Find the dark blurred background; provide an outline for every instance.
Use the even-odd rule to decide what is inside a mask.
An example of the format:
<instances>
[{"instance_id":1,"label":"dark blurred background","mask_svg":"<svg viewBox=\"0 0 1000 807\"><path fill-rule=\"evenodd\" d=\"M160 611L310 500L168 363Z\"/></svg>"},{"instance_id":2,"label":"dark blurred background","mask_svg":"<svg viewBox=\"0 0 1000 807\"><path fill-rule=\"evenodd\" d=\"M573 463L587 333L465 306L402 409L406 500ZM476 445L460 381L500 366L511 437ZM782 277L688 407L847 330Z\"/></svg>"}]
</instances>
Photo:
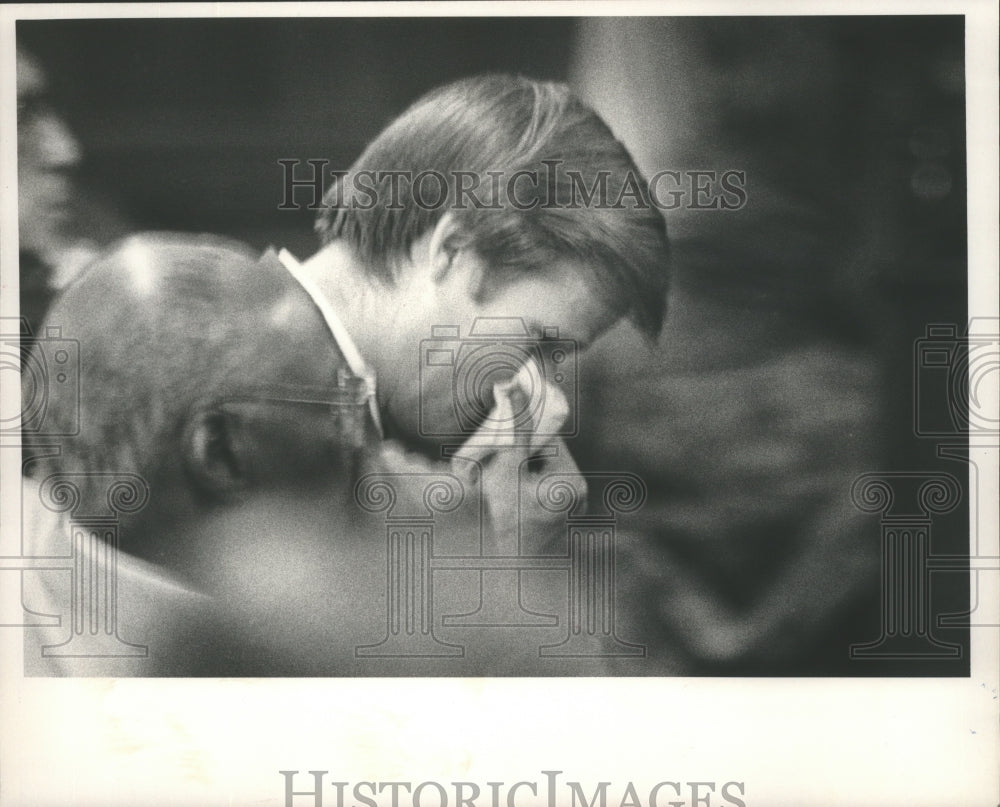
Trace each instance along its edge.
<instances>
[{"instance_id":1,"label":"dark blurred background","mask_svg":"<svg viewBox=\"0 0 1000 807\"><path fill-rule=\"evenodd\" d=\"M305 258L316 249L311 210L279 210L284 194L282 159L322 159L344 170L378 131L423 91L463 75L496 69L567 81L603 115L648 175L661 170L745 170L747 205L736 211L677 209L665 214L675 254L668 326L655 346L624 325L595 346L582 370L582 433L574 448L583 469L630 470L644 476L651 495L644 510L623 524L620 634L648 643L650 659L620 668L626 674L968 675L968 628L932 627L937 639L962 647L956 659L850 660L848 647L880 637L880 528L878 516L860 513L850 502L850 485L860 473L883 470L946 471L966 485L967 464L937 457L937 441L914 436L914 343L931 323L965 324L967 315L963 17L842 18L99 20L18 22L18 43L36 56L48 78L51 102L80 143L75 236L97 246L134 229L194 230L233 235L259 247L278 244ZM969 549L965 503L934 522L932 553L960 555ZM964 611L970 601L967 575L941 572L932 578L933 615Z\"/></svg>"},{"instance_id":2,"label":"dark blurred background","mask_svg":"<svg viewBox=\"0 0 1000 807\"><path fill-rule=\"evenodd\" d=\"M130 227L207 231L230 234L257 245L282 244L303 257L315 250L309 192L299 193L303 210L279 210L284 190L284 171L278 159L326 159L330 169L346 169L375 135L424 91L460 76L482 71L513 70L544 78L566 79L572 44L573 20L325 19L236 19L228 20L100 20L19 22L17 40L44 61L53 98L82 145L81 177L85 184L111 197L117 210L127 213Z\"/></svg>"}]
</instances>

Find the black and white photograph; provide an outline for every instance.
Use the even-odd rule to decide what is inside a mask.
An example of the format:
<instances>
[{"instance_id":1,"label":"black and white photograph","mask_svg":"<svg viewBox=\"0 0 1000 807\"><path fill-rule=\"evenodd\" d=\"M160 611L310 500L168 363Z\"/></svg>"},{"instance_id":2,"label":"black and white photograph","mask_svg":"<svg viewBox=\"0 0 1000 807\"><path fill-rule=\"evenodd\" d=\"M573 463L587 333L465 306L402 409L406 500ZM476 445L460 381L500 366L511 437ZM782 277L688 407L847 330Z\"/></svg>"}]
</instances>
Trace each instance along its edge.
<instances>
[{"instance_id":1,"label":"black and white photograph","mask_svg":"<svg viewBox=\"0 0 1000 807\"><path fill-rule=\"evenodd\" d=\"M0 540L0 805L333 805L493 807L993 805L998 802L1000 555L997 544L1000 356L997 237L997 11L985 2L833 6L821 3L659 5L454 3L21 5L4 12L2 109L2 536Z\"/></svg>"}]
</instances>

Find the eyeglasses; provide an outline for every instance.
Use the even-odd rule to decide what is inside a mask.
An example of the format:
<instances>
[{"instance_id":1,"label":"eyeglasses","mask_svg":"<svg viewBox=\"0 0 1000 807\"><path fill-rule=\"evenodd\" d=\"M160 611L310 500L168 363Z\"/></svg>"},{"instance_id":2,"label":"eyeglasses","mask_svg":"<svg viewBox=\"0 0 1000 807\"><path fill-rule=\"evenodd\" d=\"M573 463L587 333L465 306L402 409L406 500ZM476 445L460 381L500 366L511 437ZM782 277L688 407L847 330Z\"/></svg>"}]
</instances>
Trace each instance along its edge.
<instances>
[{"instance_id":1,"label":"eyeglasses","mask_svg":"<svg viewBox=\"0 0 1000 807\"><path fill-rule=\"evenodd\" d=\"M338 373L335 385L322 387L297 386L280 384L224 387L199 400L193 408L223 408L244 405L259 405L300 409L304 418L308 412L322 416L328 421L323 437L331 438L334 443L346 449L359 449L378 440L376 429L369 416L374 391L368 379L358 377L342 368Z\"/></svg>"}]
</instances>

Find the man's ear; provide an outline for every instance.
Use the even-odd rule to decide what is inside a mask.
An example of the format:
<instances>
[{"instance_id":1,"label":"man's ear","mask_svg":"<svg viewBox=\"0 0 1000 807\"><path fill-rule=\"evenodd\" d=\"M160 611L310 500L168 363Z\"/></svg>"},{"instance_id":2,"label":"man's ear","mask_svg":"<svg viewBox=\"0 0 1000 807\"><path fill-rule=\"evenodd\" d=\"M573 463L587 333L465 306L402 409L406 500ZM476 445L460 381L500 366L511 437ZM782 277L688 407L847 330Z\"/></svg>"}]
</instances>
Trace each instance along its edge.
<instances>
[{"instance_id":1,"label":"man's ear","mask_svg":"<svg viewBox=\"0 0 1000 807\"><path fill-rule=\"evenodd\" d=\"M438 284L458 268L469 268L464 265L477 260L471 248L472 242L470 236L460 225L452 213L448 211L443 214L431 232L428 249L432 280Z\"/></svg>"},{"instance_id":2,"label":"man's ear","mask_svg":"<svg viewBox=\"0 0 1000 807\"><path fill-rule=\"evenodd\" d=\"M214 405L194 409L185 425L182 440L182 447L185 469L198 490L214 499L229 500L245 491L252 484L252 441L248 425L237 410L221 405Z\"/></svg>"}]
</instances>

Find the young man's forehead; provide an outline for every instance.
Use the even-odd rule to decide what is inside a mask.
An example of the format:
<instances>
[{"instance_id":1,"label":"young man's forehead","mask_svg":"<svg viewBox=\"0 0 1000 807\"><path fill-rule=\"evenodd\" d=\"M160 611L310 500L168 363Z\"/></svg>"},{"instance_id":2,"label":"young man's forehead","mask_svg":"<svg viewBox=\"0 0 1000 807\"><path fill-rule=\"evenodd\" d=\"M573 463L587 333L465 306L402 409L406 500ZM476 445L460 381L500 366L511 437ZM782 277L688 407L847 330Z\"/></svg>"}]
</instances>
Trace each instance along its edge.
<instances>
[{"instance_id":1,"label":"young man's forehead","mask_svg":"<svg viewBox=\"0 0 1000 807\"><path fill-rule=\"evenodd\" d=\"M588 307L569 305L560 303L542 311L537 308L530 315L521 317L529 337L540 342L572 342L574 350L583 351L588 349L597 338L621 318L608 307Z\"/></svg>"}]
</instances>

